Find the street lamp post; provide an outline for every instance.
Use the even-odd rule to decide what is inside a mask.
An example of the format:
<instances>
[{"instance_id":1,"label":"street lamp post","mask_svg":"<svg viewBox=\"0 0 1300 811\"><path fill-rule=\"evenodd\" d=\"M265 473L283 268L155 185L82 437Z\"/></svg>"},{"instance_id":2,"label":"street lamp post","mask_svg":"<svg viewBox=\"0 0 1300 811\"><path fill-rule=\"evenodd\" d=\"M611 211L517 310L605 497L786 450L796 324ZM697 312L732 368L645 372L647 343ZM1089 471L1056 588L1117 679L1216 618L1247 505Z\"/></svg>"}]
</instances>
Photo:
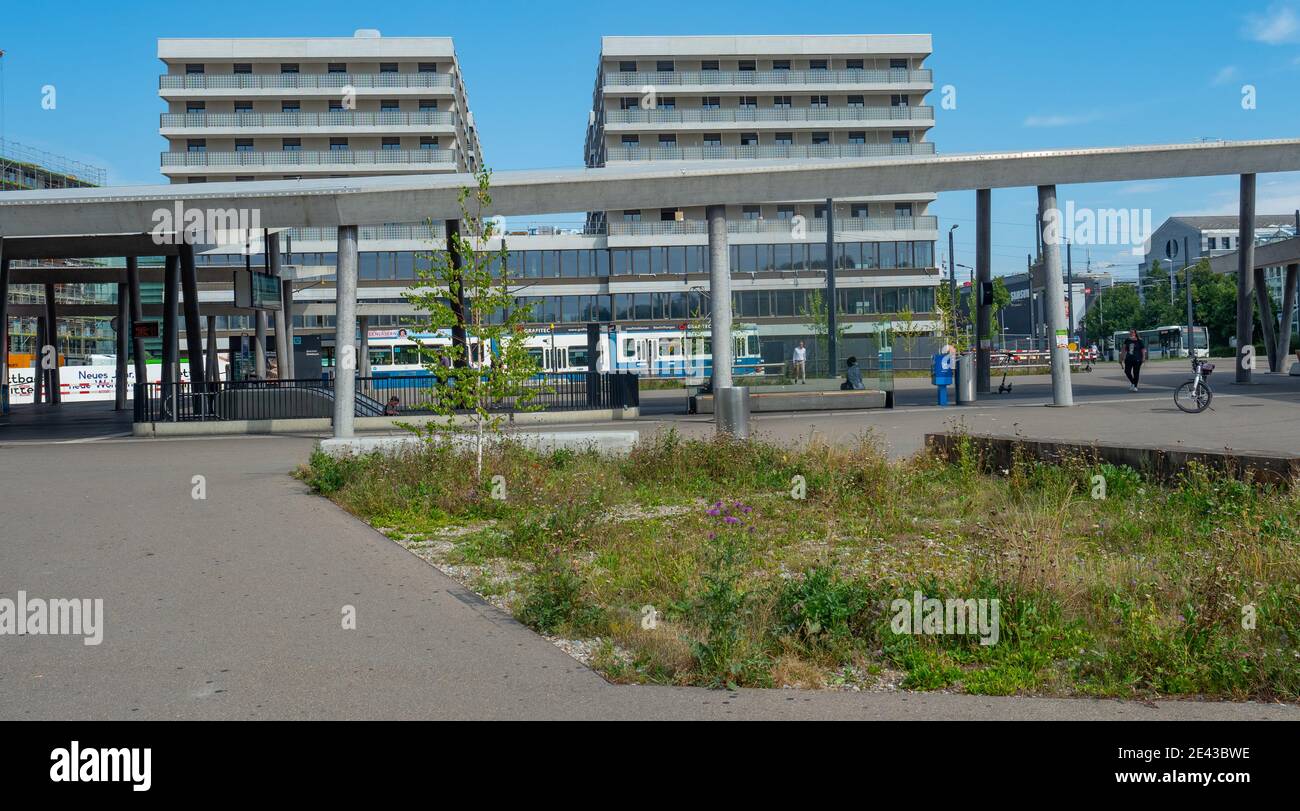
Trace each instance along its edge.
<instances>
[{"instance_id":1,"label":"street lamp post","mask_svg":"<svg viewBox=\"0 0 1300 811\"><path fill-rule=\"evenodd\" d=\"M949 252L948 260L950 279L950 304L952 335L954 344L957 340L957 298L956 269L953 232L958 228L959 224L953 224L948 233Z\"/></svg>"}]
</instances>

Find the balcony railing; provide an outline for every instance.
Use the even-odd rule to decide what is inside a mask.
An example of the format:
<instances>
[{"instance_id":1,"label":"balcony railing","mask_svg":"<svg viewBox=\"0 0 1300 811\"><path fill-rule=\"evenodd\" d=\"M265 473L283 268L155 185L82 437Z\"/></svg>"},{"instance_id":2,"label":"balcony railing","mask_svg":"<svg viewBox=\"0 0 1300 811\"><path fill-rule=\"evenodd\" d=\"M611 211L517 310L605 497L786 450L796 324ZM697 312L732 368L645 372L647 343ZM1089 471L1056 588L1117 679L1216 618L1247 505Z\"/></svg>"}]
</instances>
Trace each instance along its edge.
<instances>
[{"instance_id":1,"label":"balcony railing","mask_svg":"<svg viewBox=\"0 0 1300 811\"><path fill-rule=\"evenodd\" d=\"M903 231L938 230L937 216L923 215L908 218L836 217L834 225L836 232ZM609 221L607 227L610 236L698 235L707 234L708 224L703 220L688 220L684 221L659 221L641 222ZM736 234L759 233L789 233L795 228L792 219L777 219L737 220L729 219L727 223L728 232ZM804 219L804 230L825 232L825 218Z\"/></svg>"},{"instance_id":2,"label":"balcony railing","mask_svg":"<svg viewBox=\"0 0 1300 811\"><path fill-rule=\"evenodd\" d=\"M899 69L729 71L633 72L610 72L605 74L604 86L609 87L640 87L648 85L653 87L703 85L814 85L931 84L933 80L931 70Z\"/></svg>"},{"instance_id":3,"label":"balcony railing","mask_svg":"<svg viewBox=\"0 0 1300 811\"><path fill-rule=\"evenodd\" d=\"M774 108L686 109L641 109L613 110L606 113L606 122L610 124L770 122L833 122L921 120L933 121L933 108L929 106L862 106L827 108L806 107Z\"/></svg>"},{"instance_id":4,"label":"balcony railing","mask_svg":"<svg viewBox=\"0 0 1300 811\"><path fill-rule=\"evenodd\" d=\"M161 152L161 166L166 167L180 167L249 166L285 167L298 166L378 164L429 164L454 163L455 151L443 149L401 150L255 151L215 152L207 151L185 152Z\"/></svg>"},{"instance_id":5,"label":"balcony railing","mask_svg":"<svg viewBox=\"0 0 1300 811\"><path fill-rule=\"evenodd\" d=\"M608 151L608 161L719 160L728 159L846 158L929 155L935 153L934 144L924 142L904 144L853 144L675 147L611 147Z\"/></svg>"},{"instance_id":6,"label":"balcony railing","mask_svg":"<svg viewBox=\"0 0 1300 811\"><path fill-rule=\"evenodd\" d=\"M360 89L451 88L451 75L442 73L388 73L366 74L339 73L311 74L208 74L160 75L159 88L163 90L278 90L341 89L345 87Z\"/></svg>"},{"instance_id":7,"label":"balcony railing","mask_svg":"<svg viewBox=\"0 0 1300 811\"><path fill-rule=\"evenodd\" d=\"M457 118L453 111L392 111L374 112L352 111L329 111L331 112L267 113L244 112L232 113L163 113L160 118L160 126L166 128L270 128L412 126L455 125Z\"/></svg>"},{"instance_id":8,"label":"balcony railing","mask_svg":"<svg viewBox=\"0 0 1300 811\"><path fill-rule=\"evenodd\" d=\"M444 226L440 221L431 225L423 223L405 223L363 226L358 226L358 239L362 241L385 240L420 240L441 239L445 237ZM286 229L285 233L295 242L301 241L305 242L322 241L331 243L337 241L337 227L305 227Z\"/></svg>"}]
</instances>

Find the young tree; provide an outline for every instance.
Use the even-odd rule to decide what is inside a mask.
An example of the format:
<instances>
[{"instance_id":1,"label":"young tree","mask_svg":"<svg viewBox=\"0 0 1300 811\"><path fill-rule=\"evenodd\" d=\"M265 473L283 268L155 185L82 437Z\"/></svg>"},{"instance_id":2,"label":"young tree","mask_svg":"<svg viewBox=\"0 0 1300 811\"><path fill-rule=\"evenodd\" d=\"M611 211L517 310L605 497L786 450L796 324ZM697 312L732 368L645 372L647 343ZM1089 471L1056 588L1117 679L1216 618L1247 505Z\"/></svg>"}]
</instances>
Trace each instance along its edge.
<instances>
[{"instance_id":1,"label":"young tree","mask_svg":"<svg viewBox=\"0 0 1300 811\"><path fill-rule=\"evenodd\" d=\"M476 175L477 186L460 189L461 230L447 234L446 247L417 257L430 263L417 269L418 284L403 293L419 312L427 314L426 332L447 331L456 337L447 345L418 344L423 366L432 373L435 382L426 395L429 409L446 419L441 426L433 422L427 430L450 439L464 431L468 422L476 453L476 476L481 482L484 446L489 433L499 434L505 417L504 405L512 403L515 410L536 410L535 399L543 389L529 383L540 369L525 347L524 327L530 308L517 306L510 285L505 243L497 251L488 251L488 243L495 235L495 222L484 215L491 203L490 170L482 169ZM457 341L458 333L467 336Z\"/></svg>"},{"instance_id":2,"label":"young tree","mask_svg":"<svg viewBox=\"0 0 1300 811\"><path fill-rule=\"evenodd\" d=\"M801 315L807 319L818 347L819 361L829 364L829 316L825 297L821 289L814 289L808 293ZM836 328L837 344L841 344L844 339L847 327L843 322L837 319ZM834 369L827 369L828 376L835 376L838 371Z\"/></svg>"}]
</instances>

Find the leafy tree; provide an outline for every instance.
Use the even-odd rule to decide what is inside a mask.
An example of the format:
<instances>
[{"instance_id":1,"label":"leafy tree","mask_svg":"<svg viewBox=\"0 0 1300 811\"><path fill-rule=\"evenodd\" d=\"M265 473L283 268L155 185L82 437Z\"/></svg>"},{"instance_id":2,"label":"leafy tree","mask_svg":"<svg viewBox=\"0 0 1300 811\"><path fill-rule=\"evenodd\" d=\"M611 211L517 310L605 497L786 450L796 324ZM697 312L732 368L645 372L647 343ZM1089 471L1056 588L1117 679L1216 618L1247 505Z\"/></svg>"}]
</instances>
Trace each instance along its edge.
<instances>
[{"instance_id":1,"label":"leafy tree","mask_svg":"<svg viewBox=\"0 0 1300 811\"><path fill-rule=\"evenodd\" d=\"M1082 321L1082 328L1085 341L1095 341L1100 345L1105 345L1113 333L1135 327L1141 329L1145 326L1141 319L1142 307L1136 287L1132 285L1113 285L1102 290L1093 303L1086 311Z\"/></svg>"},{"instance_id":2,"label":"leafy tree","mask_svg":"<svg viewBox=\"0 0 1300 811\"><path fill-rule=\"evenodd\" d=\"M535 410L534 400L542 389L528 383L540 370L535 360L525 349L524 323L528 320L529 308L518 306L510 289L506 246L490 252L486 245L494 235L495 223L483 215L491 203L490 170L482 169L476 175L477 186L460 189L461 233L448 233L446 247L417 257L430 263L416 269L418 283L403 293L417 310L428 315L423 328L430 332L451 331L454 339L447 345L417 344L423 366L433 373L436 383L426 395L428 407L446 420L443 425L432 424L427 430L451 438L470 424L477 458L476 477L481 481L486 434L499 434L504 417L501 404L512 402L516 410ZM463 329L466 339L457 341L456 334ZM459 265L453 261L452 250L461 258Z\"/></svg>"},{"instance_id":3,"label":"leafy tree","mask_svg":"<svg viewBox=\"0 0 1300 811\"><path fill-rule=\"evenodd\" d=\"M825 297L821 289L813 289L807 294L806 301L801 313L808 321L818 347L818 355L820 362L829 365L829 316ZM846 333L847 328L843 321L837 320L836 327L837 344L842 344ZM829 369L827 375L835 375L837 370Z\"/></svg>"}]
</instances>

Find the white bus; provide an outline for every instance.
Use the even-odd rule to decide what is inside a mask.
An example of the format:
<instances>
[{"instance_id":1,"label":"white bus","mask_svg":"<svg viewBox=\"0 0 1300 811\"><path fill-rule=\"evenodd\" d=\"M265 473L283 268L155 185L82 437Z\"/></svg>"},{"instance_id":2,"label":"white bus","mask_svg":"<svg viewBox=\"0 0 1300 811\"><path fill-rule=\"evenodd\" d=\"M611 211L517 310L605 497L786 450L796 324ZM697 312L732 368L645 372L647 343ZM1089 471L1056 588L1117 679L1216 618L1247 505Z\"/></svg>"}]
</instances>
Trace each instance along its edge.
<instances>
[{"instance_id":1,"label":"white bus","mask_svg":"<svg viewBox=\"0 0 1300 811\"><path fill-rule=\"evenodd\" d=\"M1180 358L1189 356L1186 325L1168 325L1138 331L1139 336L1146 346L1149 359L1164 358ZM1194 341L1194 354L1198 357L1209 357L1207 328L1203 326L1196 326L1193 333ZM1113 333L1113 343L1117 360L1124 341L1130 333L1126 330Z\"/></svg>"}]
</instances>

